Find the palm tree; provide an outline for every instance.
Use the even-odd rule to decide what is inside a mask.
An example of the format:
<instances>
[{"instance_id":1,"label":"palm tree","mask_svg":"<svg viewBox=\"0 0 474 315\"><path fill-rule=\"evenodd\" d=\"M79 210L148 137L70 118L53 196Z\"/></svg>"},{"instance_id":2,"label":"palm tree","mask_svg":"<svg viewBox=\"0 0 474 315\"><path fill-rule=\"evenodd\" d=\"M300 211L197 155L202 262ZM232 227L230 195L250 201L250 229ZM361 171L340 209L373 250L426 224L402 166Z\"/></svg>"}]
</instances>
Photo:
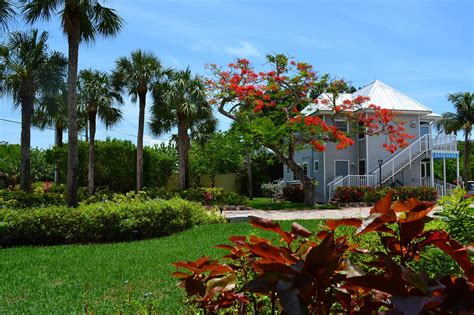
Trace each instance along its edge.
<instances>
[{"instance_id":1,"label":"palm tree","mask_svg":"<svg viewBox=\"0 0 474 315\"><path fill-rule=\"evenodd\" d=\"M474 121L474 93L466 92L460 92L448 95L448 100L453 103L455 109L455 113L449 112L444 113L442 119L437 122L437 128L447 133L452 133L457 134L458 131L463 131L465 140L464 151L464 173L463 171L464 182L468 181L469 177L470 144L470 137L472 132Z\"/></svg>"},{"instance_id":2,"label":"palm tree","mask_svg":"<svg viewBox=\"0 0 474 315\"><path fill-rule=\"evenodd\" d=\"M144 185L143 168L143 139L145 119L146 98L149 91L151 91L153 86L171 74L171 70L163 68L159 59L152 52L144 52L140 50L132 51L130 58L122 57L117 60L115 69L112 74L113 83L117 90L125 92L130 96L133 102L139 101L139 117L137 141L137 154L136 169L137 191L142 190Z\"/></svg>"},{"instance_id":3,"label":"palm tree","mask_svg":"<svg viewBox=\"0 0 474 315\"><path fill-rule=\"evenodd\" d=\"M36 102L32 120L32 124L42 130L46 128L54 128L55 134L55 146L61 147L63 143L63 131L67 123L67 87L66 83L67 65L67 58L61 53L57 52L53 52L47 61L47 67L51 75L40 86L42 92ZM61 175L59 163L56 164L54 180L56 184L59 184Z\"/></svg>"},{"instance_id":4,"label":"palm tree","mask_svg":"<svg viewBox=\"0 0 474 315\"><path fill-rule=\"evenodd\" d=\"M107 73L96 70L81 70L79 74L79 102L86 110L89 129L88 172L88 189L90 196L95 193L94 179L95 173L95 144L96 122L97 115L107 128L120 121L122 117L122 113L120 109L114 106L115 103L122 104L123 102L121 95L112 88L110 77Z\"/></svg>"},{"instance_id":5,"label":"palm tree","mask_svg":"<svg viewBox=\"0 0 474 315\"><path fill-rule=\"evenodd\" d=\"M1 54L0 59L3 66L3 80L0 82L2 86L1 91L13 96L15 107L21 107L21 145L20 186L23 191L31 191L30 172L30 154L31 128L35 102L41 97L41 86L45 86L46 79L53 75L53 70L50 63L51 59L56 59L56 54L48 56L47 47L47 42L48 36L47 32L38 33L38 30L34 29L29 32L14 32L10 34L7 43L0 48Z\"/></svg>"},{"instance_id":6,"label":"palm tree","mask_svg":"<svg viewBox=\"0 0 474 315\"><path fill-rule=\"evenodd\" d=\"M78 153L77 136L78 132L77 119L77 87L78 65L79 45L81 41L90 42L94 42L98 35L107 36L113 36L117 34L123 25L123 20L118 15L115 10L102 5L100 0L20 0L23 4L22 12L28 23L33 23L38 20L49 20L56 14L60 15L62 30L67 35L68 41L68 77L67 81L68 113L68 159L67 182L67 202L69 206L73 207L77 206L78 170Z\"/></svg>"},{"instance_id":7,"label":"palm tree","mask_svg":"<svg viewBox=\"0 0 474 315\"><path fill-rule=\"evenodd\" d=\"M12 19L15 13L11 1L7 0L0 0L0 30L6 30L8 26L8 22Z\"/></svg>"},{"instance_id":8,"label":"palm tree","mask_svg":"<svg viewBox=\"0 0 474 315\"><path fill-rule=\"evenodd\" d=\"M170 81L157 85L154 91L154 103L152 109L152 116L150 124L150 129L155 135L159 135L169 132L172 128L177 127L177 135L180 181L180 188L184 190L189 188L189 159L188 159L190 144L191 132L196 140L205 141L207 135L214 132L216 124L212 110L206 98L206 90L203 80L200 76L193 76L189 68L175 73Z\"/></svg>"}]
</instances>

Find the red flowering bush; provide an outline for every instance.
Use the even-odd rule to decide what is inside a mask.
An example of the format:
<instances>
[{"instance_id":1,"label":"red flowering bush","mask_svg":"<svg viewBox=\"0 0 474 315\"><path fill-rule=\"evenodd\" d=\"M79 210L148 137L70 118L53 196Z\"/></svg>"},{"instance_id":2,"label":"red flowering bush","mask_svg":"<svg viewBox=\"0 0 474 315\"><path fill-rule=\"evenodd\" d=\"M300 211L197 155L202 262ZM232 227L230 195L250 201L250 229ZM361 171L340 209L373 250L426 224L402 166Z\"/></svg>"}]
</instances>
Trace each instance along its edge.
<instances>
[{"instance_id":1,"label":"red flowering bush","mask_svg":"<svg viewBox=\"0 0 474 315\"><path fill-rule=\"evenodd\" d=\"M285 200L296 203L300 203L304 202L304 188L300 185L292 185L283 188L283 196Z\"/></svg>"},{"instance_id":2,"label":"red flowering bush","mask_svg":"<svg viewBox=\"0 0 474 315\"><path fill-rule=\"evenodd\" d=\"M365 133L371 135L384 134L388 137L384 146L388 151L393 152L399 148L407 146L407 139L412 137L405 132L404 123L396 118L396 113L370 103L369 98L362 96L336 104L340 92L347 84L342 80L330 80L328 75L319 75L310 64L291 60L283 55L267 55L267 70L258 72L247 59L238 59L224 68L214 65L209 66L212 76L208 83L211 102L216 105L220 113L237 123L242 131L251 134L253 139L265 147L273 151L279 160L291 170L302 183L305 190L305 202L312 205L315 185L305 172L294 160L294 152L299 146L310 145L316 150L324 151L328 142L335 143L337 149L341 150L353 145L355 133ZM301 111L309 105L321 106L332 113L324 120L318 115L308 116ZM346 119L353 127L354 133L347 133L337 129L334 124L336 118ZM328 98L320 97L324 93L332 96Z\"/></svg>"},{"instance_id":3,"label":"red flowering bush","mask_svg":"<svg viewBox=\"0 0 474 315\"><path fill-rule=\"evenodd\" d=\"M352 186L350 187L337 187L333 199L334 201L342 203L361 202L375 202L390 191L393 195L394 200L406 200L410 198L414 198L425 201L436 201L438 196L435 188L429 187L401 186L403 187L365 187L361 186L361 187Z\"/></svg>"},{"instance_id":4,"label":"red flowering bush","mask_svg":"<svg viewBox=\"0 0 474 315\"><path fill-rule=\"evenodd\" d=\"M216 246L229 251L224 257L226 264L204 256L193 262L178 262L174 264L180 270L173 274L184 288L191 303L206 314L215 314L224 309L233 314L261 313L308 314L373 314L383 310L388 314L471 314L474 309L474 268L465 248L442 230L425 230L425 224L432 219L427 216L435 206L432 202L421 202L415 199L393 202L391 192L375 204L368 219L327 220L325 229L316 234L295 223L289 231L284 231L277 223L264 219L256 219L250 222L255 227L276 233L281 240L276 245L268 239L254 236L232 236L229 243ZM435 246L453 258L464 272L462 277L442 276L430 279L426 273L413 271L409 265L429 246ZM347 236L335 237L335 230L342 225L357 227L356 235L376 232L383 247L383 251L371 252L349 242ZM366 273L352 264L350 260L351 255L370 255L367 264L371 266Z\"/></svg>"}]
</instances>

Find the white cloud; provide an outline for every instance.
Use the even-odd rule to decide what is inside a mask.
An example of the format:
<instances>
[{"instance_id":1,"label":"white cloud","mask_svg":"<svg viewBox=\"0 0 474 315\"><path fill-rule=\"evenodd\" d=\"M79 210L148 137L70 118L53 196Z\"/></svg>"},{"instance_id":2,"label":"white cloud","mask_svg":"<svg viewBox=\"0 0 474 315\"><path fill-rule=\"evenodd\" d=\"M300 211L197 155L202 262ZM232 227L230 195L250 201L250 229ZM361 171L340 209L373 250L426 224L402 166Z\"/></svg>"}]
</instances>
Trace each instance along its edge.
<instances>
[{"instance_id":1,"label":"white cloud","mask_svg":"<svg viewBox=\"0 0 474 315\"><path fill-rule=\"evenodd\" d=\"M248 42L244 41L240 41L240 45L238 46L228 46L224 48L227 53L236 57L255 57L260 58L263 56L260 52L255 46Z\"/></svg>"},{"instance_id":2,"label":"white cloud","mask_svg":"<svg viewBox=\"0 0 474 315\"><path fill-rule=\"evenodd\" d=\"M210 51L216 53L224 53L230 55L234 57L251 57L262 58L263 56L261 52L252 44L246 41L241 41L236 45L227 45L208 40L201 40L194 43L191 47L192 50L197 51Z\"/></svg>"}]
</instances>

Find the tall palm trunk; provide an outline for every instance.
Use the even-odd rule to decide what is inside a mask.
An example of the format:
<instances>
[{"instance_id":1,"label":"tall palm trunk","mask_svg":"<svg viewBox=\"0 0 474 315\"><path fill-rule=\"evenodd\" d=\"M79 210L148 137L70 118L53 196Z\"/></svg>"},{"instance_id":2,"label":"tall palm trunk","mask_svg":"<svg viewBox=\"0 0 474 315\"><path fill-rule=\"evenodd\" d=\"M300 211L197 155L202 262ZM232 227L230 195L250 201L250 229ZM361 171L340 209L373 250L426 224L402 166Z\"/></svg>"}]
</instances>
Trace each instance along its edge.
<instances>
[{"instance_id":1,"label":"tall palm trunk","mask_svg":"<svg viewBox=\"0 0 474 315\"><path fill-rule=\"evenodd\" d=\"M63 143L63 130L62 126L58 123L56 123L55 126L55 146L58 147L62 147ZM55 184L59 185L61 180L61 168L59 162L57 161L55 165L55 167L54 180Z\"/></svg>"},{"instance_id":2,"label":"tall palm trunk","mask_svg":"<svg viewBox=\"0 0 474 315\"><path fill-rule=\"evenodd\" d=\"M246 149L245 152L245 162L247 171L248 183L248 196L251 201L253 198L253 187L252 168L250 156L248 149Z\"/></svg>"},{"instance_id":3,"label":"tall palm trunk","mask_svg":"<svg viewBox=\"0 0 474 315\"><path fill-rule=\"evenodd\" d=\"M136 169L137 191L141 191L144 185L143 162L143 146L144 124L145 118L146 96L146 92L139 93L139 120L137 140L137 160Z\"/></svg>"},{"instance_id":4,"label":"tall palm trunk","mask_svg":"<svg viewBox=\"0 0 474 315\"><path fill-rule=\"evenodd\" d=\"M21 154L20 177L20 189L26 192L31 192L31 181L30 177L31 169L30 155L31 135L31 129L33 110L34 96L30 94L22 99L21 110L21 118L22 122L21 133Z\"/></svg>"},{"instance_id":5,"label":"tall palm trunk","mask_svg":"<svg viewBox=\"0 0 474 315\"><path fill-rule=\"evenodd\" d=\"M185 190L189 188L189 165L188 161L189 141L189 136L187 132L186 120L186 116L182 113L178 113L178 147L179 169L180 189Z\"/></svg>"},{"instance_id":6,"label":"tall palm trunk","mask_svg":"<svg viewBox=\"0 0 474 315\"><path fill-rule=\"evenodd\" d=\"M69 207L76 207L78 202L77 198L78 180L78 149L77 136L78 132L77 128L77 84L78 62L80 35L80 24L78 18L72 17L70 23L70 30L68 34L68 157L67 180L67 203Z\"/></svg>"},{"instance_id":7,"label":"tall palm trunk","mask_svg":"<svg viewBox=\"0 0 474 315\"><path fill-rule=\"evenodd\" d=\"M90 133L88 153L88 191L90 195L95 195L95 184L94 180L95 174L95 145L96 123L96 111L90 111L88 114Z\"/></svg>"},{"instance_id":8,"label":"tall palm trunk","mask_svg":"<svg viewBox=\"0 0 474 315\"><path fill-rule=\"evenodd\" d=\"M464 182L465 187L467 187L467 182L469 179L469 170L470 150L470 145L469 136L470 132L467 131L469 130L464 130L465 137L464 152L464 168L463 172Z\"/></svg>"}]
</instances>

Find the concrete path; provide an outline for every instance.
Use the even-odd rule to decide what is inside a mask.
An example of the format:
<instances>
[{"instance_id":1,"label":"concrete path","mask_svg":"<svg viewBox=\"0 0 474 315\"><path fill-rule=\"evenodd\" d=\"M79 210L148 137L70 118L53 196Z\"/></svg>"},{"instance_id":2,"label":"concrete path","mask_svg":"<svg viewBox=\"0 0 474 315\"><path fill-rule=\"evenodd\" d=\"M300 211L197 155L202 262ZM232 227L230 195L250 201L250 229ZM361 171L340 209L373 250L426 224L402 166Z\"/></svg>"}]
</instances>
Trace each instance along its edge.
<instances>
[{"instance_id":1,"label":"concrete path","mask_svg":"<svg viewBox=\"0 0 474 315\"><path fill-rule=\"evenodd\" d=\"M274 220L278 220L321 219L357 218L368 217L371 207L361 207L359 208L349 208L325 210L246 210L224 211L223 214L231 223L243 222L248 221L250 217L255 217L266 218Z\"/></svg>"}]
</instances>

